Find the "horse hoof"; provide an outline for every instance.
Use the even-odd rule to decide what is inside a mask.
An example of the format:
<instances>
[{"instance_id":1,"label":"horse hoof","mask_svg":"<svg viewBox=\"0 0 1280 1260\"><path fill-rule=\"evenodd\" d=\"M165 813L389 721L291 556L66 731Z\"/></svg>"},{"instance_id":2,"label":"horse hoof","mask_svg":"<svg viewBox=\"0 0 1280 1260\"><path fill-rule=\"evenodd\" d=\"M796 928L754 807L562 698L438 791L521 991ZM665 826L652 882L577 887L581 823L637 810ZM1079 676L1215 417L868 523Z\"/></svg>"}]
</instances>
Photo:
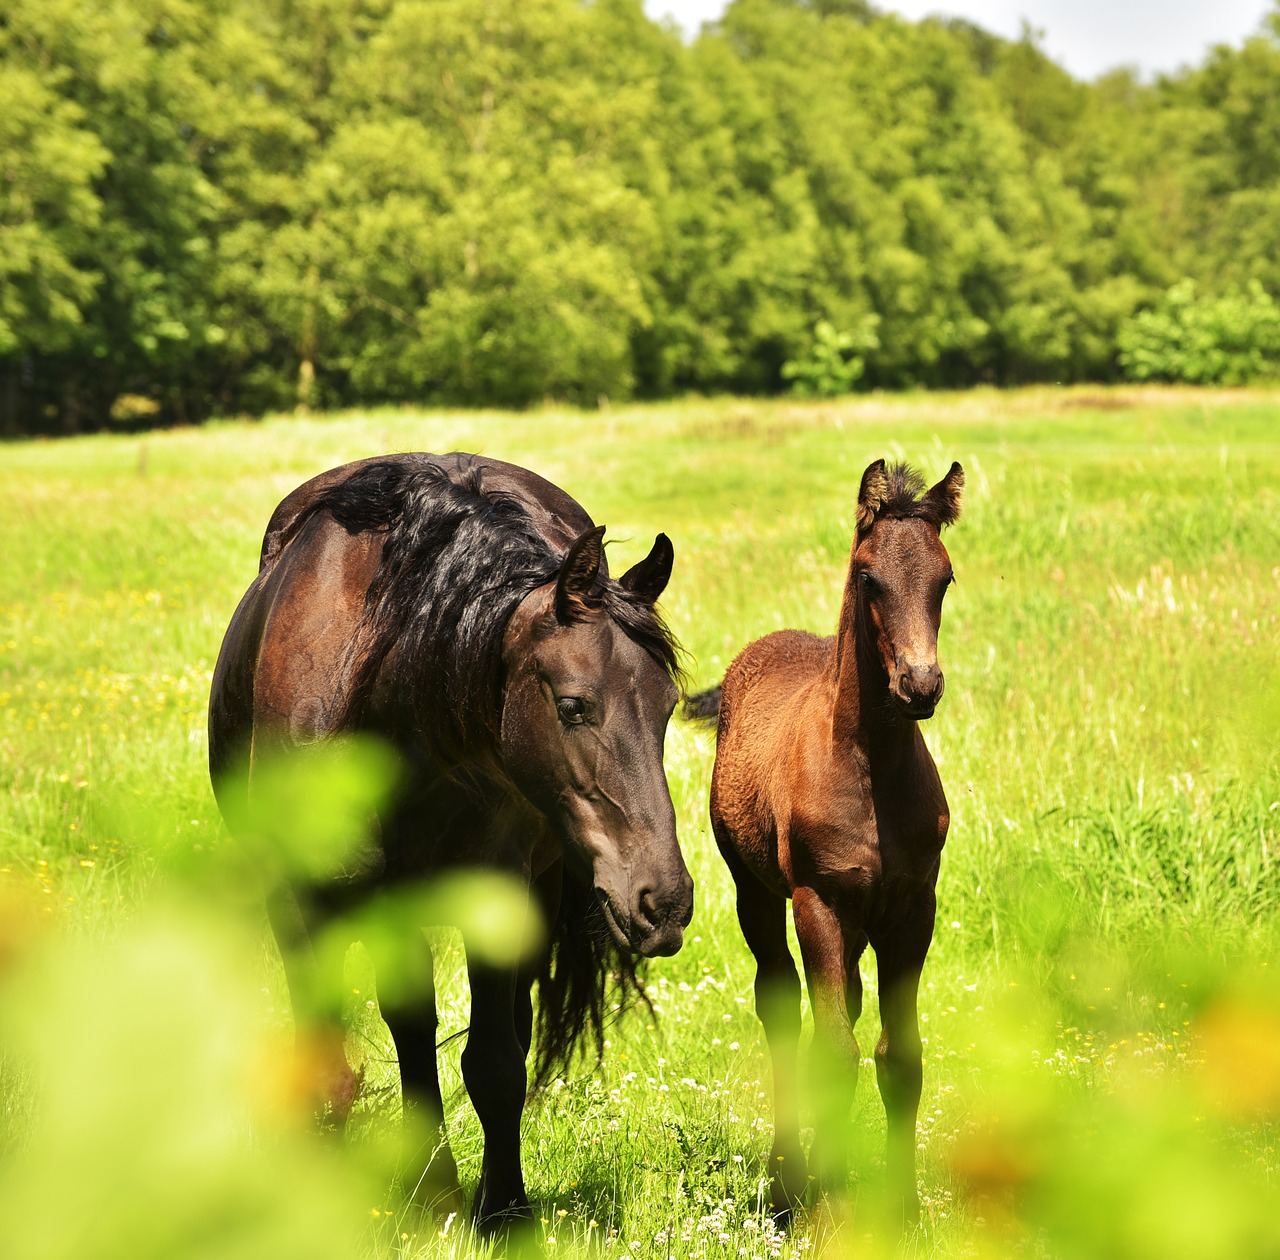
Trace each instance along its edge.
<instances>
[{"instance_id":1,"label":"horse hoof","mask_svg":"<svg viewBox=\"0 0 1280 1260\"><path fill-rule=\"evenodd\" d=\"M786 1230L790 1227L794 1213L794 1205L780 1200L775 1192L771 1192L771 1197L769 1214L775 1228L779 1230Z\"/></svg>"},{"instance_id":2,"label":"horse hoof","mask_svg":"<svg viewBox=\"0 0 1280 1260\"><path fill-rule=\"evenodd\" d=\"M461 1217L465 1211L465 1199L461 1188L456 1181L450 1182L443 1179L423 1178L413 1189L408 1198L408 1205L433 1220L444 1221L454 1217Z\"/></svg>"},{"instance_id":3,"label":"horse hoof","mask_svg":"<svg viewBox=\"0 0 1280 1260\"><path fill-rule=\"evenodd\" d=\"M774 1169L769 1186L772 1219L779 1228L785 1228L791 1220L795 1209L803 1203L810 1184L803 1154L797 1149L788 1154L774 1150L769 1158Z\"/></svg>"},{"instance_id":4,"label":"horse hoof","mask_svg":"<svg viewBox=\"0 0 1280 1260\"><path fill-rule=\"evenodd\" d=\"M531 1205L527 1201L523 1203L514 1203L499 1209L490 1209L477 1206L474 1222L475 1232L478 1238L488 1241L522 1242L532 1236L533 1214Z\"/></svg>"}]
</instances>

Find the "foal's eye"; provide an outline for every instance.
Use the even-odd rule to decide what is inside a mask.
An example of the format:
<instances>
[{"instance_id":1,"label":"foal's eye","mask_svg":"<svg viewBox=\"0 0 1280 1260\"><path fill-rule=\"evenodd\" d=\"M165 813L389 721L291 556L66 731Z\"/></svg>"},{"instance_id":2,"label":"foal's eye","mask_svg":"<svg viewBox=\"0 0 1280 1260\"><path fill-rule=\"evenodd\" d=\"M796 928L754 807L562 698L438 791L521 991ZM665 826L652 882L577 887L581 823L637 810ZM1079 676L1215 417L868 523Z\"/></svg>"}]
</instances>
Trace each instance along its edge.
<instances>
[{"instance_id":1,"label":"foal's eye","mask_svg":"<svg viewBox=\"0 0 1280 1260\"><path fill-rule=\"evenodd\" d=\"M869 571L864 570L859 574L862 587L869 594L874 594L881 589L881 584L877 578Z\"/></svg>"},{"instance_id":2,"label":"foal's eye","mask_svg":"<svg viewBox=\"0 0 1280 1260\"><path fill-rule=\"evenodd\" d=\"M585 720L586 712L586 706L582 698L572 697L564 697L557 701L557 714L562 723L569 725L581 724Z\"/></svg>"}]
</instances>

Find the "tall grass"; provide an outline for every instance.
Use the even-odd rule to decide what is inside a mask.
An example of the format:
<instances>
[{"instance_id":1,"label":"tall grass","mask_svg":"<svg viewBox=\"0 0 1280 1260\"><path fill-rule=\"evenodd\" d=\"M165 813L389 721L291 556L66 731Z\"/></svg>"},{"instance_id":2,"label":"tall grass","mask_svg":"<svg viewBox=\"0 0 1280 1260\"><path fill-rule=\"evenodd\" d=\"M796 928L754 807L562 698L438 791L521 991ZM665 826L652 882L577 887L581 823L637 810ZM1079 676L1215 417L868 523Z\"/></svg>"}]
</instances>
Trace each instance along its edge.
<instances>
[{"instance_id":1,"label":"tall grass","mask_svg":"<svg viewBox=\"0 0 1280 1260\"><path fill-rule=\"evenodd\" d=\"M948 693L926 733L953 805L935 939L921 992L927 1090L919 1134L924 1221L906 1245L924 1255L1274 1255L1280 1072L1280 862L1280 443L1280 398L1254 393L1034 391L864 400L826 405L697 402L600 414L377 414L237 423L159 435L6 446L0 456L0 914L0 1251L7 1256L462 1255L472 1247L464 1227L403 1217L387 1190L384 1146L398 1119L396 1077L371 971L358 947L347 958L352 1055L366 1067L353 1151L321 1149L296 1124L289 1074L287 1001L250 878L234 866L207 783L203 706L222 630L251 575L271 507L306 476L344 460L396 449L478 449L532 467L572 492L610 532L616 569L641 557L660 528L676 542L676 570L664 604L699 684L714 682L744 643L777 627L835 628L859 474L878 455L907 456L935 478L957 457L969 474L964 518L946 538L960 582L948 598L940 645ZM698 902L686 949L648 969L657 1022L633 1013L612 1029L603 1065L584 1064L529 1108L525 1166L546 1248L661 1257L866 1252L888 1247L874 1208L884 1121L869 1071L850 1128L859 1170L850 1203L803 1218L786 1238L774 1233L760 1193L770 1123L768 1061L751 1005L752 970L705 817L713 738L677 721L668 738L668 773ZM479 1173L479 1129L460 1090L456 1041L444 1049L452 1137L465 1183ZM458 941L439 937L445 1035L467 1024ZM874 959L860 1044L876 1039Z\"/></svg>"}]
</instances>

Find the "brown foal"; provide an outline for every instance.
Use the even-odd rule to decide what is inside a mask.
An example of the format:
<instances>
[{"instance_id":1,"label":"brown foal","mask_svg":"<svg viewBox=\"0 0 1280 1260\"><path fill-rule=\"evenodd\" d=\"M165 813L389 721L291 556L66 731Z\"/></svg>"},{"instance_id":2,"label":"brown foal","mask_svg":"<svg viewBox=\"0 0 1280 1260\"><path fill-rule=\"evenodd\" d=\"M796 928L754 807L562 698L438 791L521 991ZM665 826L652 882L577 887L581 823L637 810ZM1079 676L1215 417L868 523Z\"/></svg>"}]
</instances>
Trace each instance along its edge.
<instances>
[{"instance_id":1,"label":"brown foal","mask_svg":"<svg viewBox=\"0 0 1280 1260\"><path fill-rule=\"evenodd\" d=\"M869 942L877 957L882 1033L874 1056L887 1119L887 1178L907 1222L919 1216L914 1154L916 1121L922 1081L922 1047L917 1024L917 986L935 923L935 882L950 818L944 792L918 723L932 715L944 689L936 646L944 593L955 578L939 533L959 516L964 474L958 463L930 490L913 470L879 460L866 469L859 492L856 529L837 635L828 639L797 631L776 632L747 646L723 679L710 809L715 838L736 882L738 920L757 963L756 1004L774 1063L775 1135L769 1163L776 1214L786 1219L810 1181L800 1143L797 1050L800 1031L800 985L786 935L785 904L790 897L814 1018L813 1079L809 1086L816 1109L811 1165L819 1189L837 1190L845 1181L852 1091L861 1058L853 1027L863 1007L858 960Z\"/></svg>"}]
</instances>

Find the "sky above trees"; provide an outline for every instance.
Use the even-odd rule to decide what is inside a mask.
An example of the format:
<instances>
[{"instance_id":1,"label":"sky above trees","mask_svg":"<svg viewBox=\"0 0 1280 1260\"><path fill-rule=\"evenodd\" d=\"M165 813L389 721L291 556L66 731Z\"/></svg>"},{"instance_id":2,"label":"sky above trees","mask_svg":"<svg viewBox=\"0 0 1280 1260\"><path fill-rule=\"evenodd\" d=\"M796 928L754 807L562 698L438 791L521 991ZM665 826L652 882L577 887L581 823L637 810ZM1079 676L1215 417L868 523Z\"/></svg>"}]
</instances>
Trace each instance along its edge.
<instances>
[{"instance_id":1,"label":"sky above trees","mask_svg":"<svg viewBox=\"0 0 1280 1260\"><path fill-rule=\"evenodd\" d=\"M1256 31L1273 5L1265 0L1058 0L879 0L875 7L918 19L936 11L966 18L1005 38L1017 38L1024 19L1043 34L1043 47L1050 56L1077 77L1091 79L1119 65L1137 65L1146 76L1200 62L1207 47L1217 43L1236 44ZM654 18L669 14L686 32L695 34L701 23L719 18L728 0L645 0L646 11Z\"/></svg>"}]
</instances>

